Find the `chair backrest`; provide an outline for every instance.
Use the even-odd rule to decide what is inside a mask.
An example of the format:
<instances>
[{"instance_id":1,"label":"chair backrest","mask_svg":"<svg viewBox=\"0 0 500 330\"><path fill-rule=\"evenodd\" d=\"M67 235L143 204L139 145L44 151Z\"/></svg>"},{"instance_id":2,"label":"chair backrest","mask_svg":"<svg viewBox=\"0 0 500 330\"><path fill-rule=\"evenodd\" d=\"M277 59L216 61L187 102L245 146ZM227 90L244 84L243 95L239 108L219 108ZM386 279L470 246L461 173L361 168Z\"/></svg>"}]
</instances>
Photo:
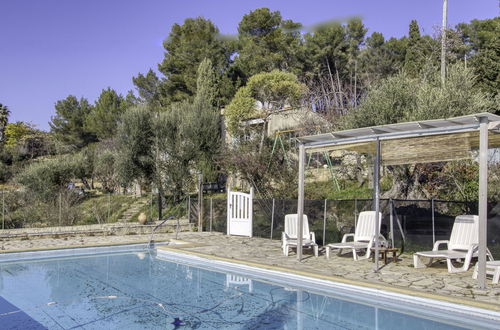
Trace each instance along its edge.
<instances>
[{"instance_id":1,"label":"chair backrest","mask_svg":"<svg viewBox=\"0 0 500 330\"><path fill-rule=\"evenodd\" d=\"M298 237L298 231L297 233L298 225L298 215L296 214L287 214L289 215L285 215L285 232L289 237L293 239L297 239ZM309 230L308 217L304 213L303 218L303 238L307 240L310 236L309 235Z\"/></svg>"},{"instance_id":2,"label":"chair backrest","mask_svg":"<svg viewBox=\"0 0 500 330\"><path fill-rule=\"evenodd\" d=\"M478 244L479 240L478 225L479 221L479 217L475 215L461 215L456 217L452 230L448 246L448 250L467 250L470 246L474 244Z\"/></svg>"},{"instance_id":3,"label":"chair backrest","mask_svg":"<svg viewBox=\"0 0 500 330\"><path fill-rule=\"evenodd\" d=\"M371 240L375 233L375 211L364 211L359 214L357 224L355 230L354 241L367 241ZM378 231L380 234L380 231L382 216L379 211L379 226Z\"/></svg>"}]
</instances>

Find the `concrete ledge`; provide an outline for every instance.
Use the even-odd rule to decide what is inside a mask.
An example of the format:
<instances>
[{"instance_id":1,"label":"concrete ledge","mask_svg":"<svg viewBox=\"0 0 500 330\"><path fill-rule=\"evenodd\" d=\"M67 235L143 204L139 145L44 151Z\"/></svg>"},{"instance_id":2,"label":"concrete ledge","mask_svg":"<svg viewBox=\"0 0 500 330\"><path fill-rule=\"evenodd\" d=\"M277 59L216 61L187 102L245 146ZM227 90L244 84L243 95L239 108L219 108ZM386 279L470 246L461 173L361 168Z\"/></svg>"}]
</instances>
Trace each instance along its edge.
<instances>
[{"instance_id":1,"label":"concrete ledge","mask_svg":"<svg viewBox=\"0 0 500 330\"><path fill-rule=\"evenodd\" d=\"M143 225L136 223L121 223L65 226L38 228L25 228L0 230L0 239L4 240L35 237L67 236L76 235L100 235L104 236L111 235L145 235L150 234L155 227L155 226L161 222L154 222L156 223ZM167 223L158 228L156 232L159 233L168 233L175 232L177 225L176 221L171 223ZM192 224L183 221L180 224L180 231L192 231Z\"/></svg>"}]
</instances>

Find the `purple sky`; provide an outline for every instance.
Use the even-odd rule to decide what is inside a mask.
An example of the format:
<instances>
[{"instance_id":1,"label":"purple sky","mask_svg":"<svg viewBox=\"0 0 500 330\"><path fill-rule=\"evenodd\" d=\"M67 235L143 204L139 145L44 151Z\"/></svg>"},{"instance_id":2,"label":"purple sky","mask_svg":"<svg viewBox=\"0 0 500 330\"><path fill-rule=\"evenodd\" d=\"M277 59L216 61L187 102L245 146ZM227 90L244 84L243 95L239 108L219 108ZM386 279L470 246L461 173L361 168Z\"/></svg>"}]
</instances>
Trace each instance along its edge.
<instances>
[{"instance_id":1,"label":"purple sky","mask_svg":"<svg viewBox=\"0 0 500 330\"><path fill-rule=\"evenodd\" d=\"M433 27L441 25L442 0L421 0L417 1L399 0L311 0L307 1L283 0L266 1L248 0L145 0L0 0L0 102L11 109L10 122L29 121L46 130L51 116L55 114L54 103L70 94L88 99L93 103L103 88L111 87L123 94L133 88L132 77L151 68L156 69L163 56L162 40L167 36L173 23L182 23L185 18L201 16L212 20L223 33L235 33L243 15L256 8L265 7L281 11L283 17L308 25L329 19L353 16L361 16L369 34L376 31L383 33L386 38L393 36L400 37L407 34L410 19L417 19L424 33L433 34ZM499 15L498 0L449 0L448 22L450 26L475 19L491 18Z\"/></svg>"}]
</instances>

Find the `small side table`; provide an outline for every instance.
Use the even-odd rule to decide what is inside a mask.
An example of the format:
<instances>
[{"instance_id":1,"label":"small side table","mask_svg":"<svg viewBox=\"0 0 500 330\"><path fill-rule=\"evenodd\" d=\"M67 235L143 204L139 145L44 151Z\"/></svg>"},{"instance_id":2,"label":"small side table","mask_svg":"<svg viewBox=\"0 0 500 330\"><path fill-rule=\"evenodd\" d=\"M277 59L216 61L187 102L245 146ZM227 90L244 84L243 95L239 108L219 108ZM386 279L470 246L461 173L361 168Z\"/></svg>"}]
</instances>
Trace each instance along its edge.
<instances>
[{"instance_id":1,"label":"small side table","mask_svg":"<svg viewBox=\"0 0 500 330\"><path fill-rule=\"evenodd\" d=\"M393 262L397 262L397 255L398 249L396 248L378 247L379 254L384 260L385 265L386 264L388 263L388 259L387 257L389 253L392 253ZM374 262L375 257L375 253L376 249L375 248L371 248L372 256L372 261Z\"/></svg>"}]
</instances>

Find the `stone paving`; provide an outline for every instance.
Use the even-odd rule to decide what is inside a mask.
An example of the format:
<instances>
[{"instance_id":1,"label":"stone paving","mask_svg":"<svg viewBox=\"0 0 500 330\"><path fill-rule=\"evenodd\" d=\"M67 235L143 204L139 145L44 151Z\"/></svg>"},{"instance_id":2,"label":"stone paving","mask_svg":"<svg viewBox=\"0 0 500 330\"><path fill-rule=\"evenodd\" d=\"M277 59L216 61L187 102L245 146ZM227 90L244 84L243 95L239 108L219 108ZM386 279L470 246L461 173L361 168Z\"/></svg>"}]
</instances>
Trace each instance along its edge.
<instances>
[{"instance_id":1,"label":"stone paving","mask_svg":"<svg viewBox=\"0 0 500 330\"><path fill-rule=\"evenodd\" d=\"M183 232L178 234L178 240L197 244L180 248L180 249L214 256L279 267L322 275L339 277L351 280L384 285L388 287L408 289L412 292L421 292L430 293L446 297L454 297L486 303L495 309L500 310L500 284L491 284L491 278L488 279L488 290L477 290L477 281L472 279L472 269L464 273L449 274L445 264L435 264L432 268L418 269L413 268L412 256L408 254L401 255L397 263L392 262L386 265L377 273L373 272L373 263L369 260L354 261L350 253L343 256L332 255L331 259L326 259L322 252L318 258L313 256L312 251L307 251L302 262L297 261L294 251L287 257L283 256L279 241L260 238L229 237L220 233L203 233ZM145 242L149 241L149 235L126 235L124 236L91 236L56 238L44 238L0 241L1 252L17 250L53 248L63 247ZM175 234L159 234L154 236L156 241L163 241L175 239Z\"/></svg>"}]
</instances>

